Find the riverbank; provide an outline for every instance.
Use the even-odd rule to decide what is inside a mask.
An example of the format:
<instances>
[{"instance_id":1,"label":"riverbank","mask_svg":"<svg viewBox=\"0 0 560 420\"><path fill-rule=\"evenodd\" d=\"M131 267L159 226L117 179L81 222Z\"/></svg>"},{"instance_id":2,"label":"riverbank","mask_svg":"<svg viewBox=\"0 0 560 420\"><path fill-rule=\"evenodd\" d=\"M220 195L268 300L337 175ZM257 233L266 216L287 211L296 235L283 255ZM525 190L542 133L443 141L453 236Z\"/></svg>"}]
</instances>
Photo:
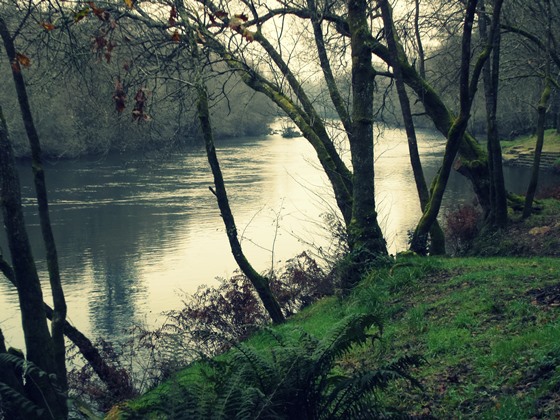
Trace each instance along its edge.
<instances>
[{"instance_id":1,"label":"riverbank","mask_svg":"<svg viewBox=\"0 0 560 420\"><path fill-rule=\"evenodd\" d=\"M536 135L525 135L509 141L501 141L504 164L511 166L532 167L534 156L534 150L536 139ZM547 170L552 170L560 172L560 134L554 129L550 129L545 132L545 138L541 160L541 168Z\"/></svg>"},{"instance_id":2,"label":"riverbank","mask_svg":"<svg viewBox=\"0 0 560 420\"><path fill-rule=\"evenodd\" d=\"M557 368L560 364L560 323L558 306L560 302L559 261L553 258L506 258L416 259L412 258L391 269L368 276L349 300L341 301L333 297L325 299L294 317L284 326L273 328L274 333L285 340L301 329L319 338L343 317L358 313L376 313L384 319L384 332L381 341L353 347L338 360L335 368L338 374L350 374L364 368L375 369L399 357L420 354L425 358L424 364L410 373L422 385L423 390L399 381L380 394L380 402L420 418L551 418L560 413L560 374ZM198 365L178 374L165 384L136 400L112 410L108 418L118 418L125 412L139 418L172 418L171 414L192 398L191 386L214 386ZM248 341L247 346L259 354L267 354L271 341L264 332ZM223 376L224 381L241 379Z\"/></svg>"},{"instance_id":3,"label":"riverbank","mask_svg":"<svg viewBox=\"0 0 560 420\"><path fill-rule=\"evenodd\" d=\"M375 370L405 356L421 355L424 359L423 365L411 369L410 374L422 387L414 387L407 380L391 381L388 387L377 394L377 404L395 408L416 418L501 418L505 419L552 418L560 414L560 298L560 259L545 257L523 257L520 250L516 257L420 258L398 258L393 267L372 273L365 277L352 296L345 299L334 297L325 298L291 318L286 324L258 334L245 343L245 354L254 361L263 357L275 360L280 356L279 343L288 341L303 331L321 339L342 319L359 314L376 315L384 324L382 338L350 347L337 360L332 375L354 377L365 369ZM196 364L178 373L169 381L138 399L114 408L107 418L123 418L125 413L135 418L173 418L173 413L189 404L201 389L218 405L210 406L210 410L226 409L234 400L234 395L221 395L217 392L229 383L231 391L249 389L242 376L231 376L229 370L213 371L223 362L241 356L230 352L216 359L217 363ZM546 201L542 204L548 209L532 220L533 228L542 228L552 213L558 214L558 202ZM255 395L274 400L278 395L255 390ZM518 233L517 242L526 242L528 238Z\"/></svg>"}]
</instances>

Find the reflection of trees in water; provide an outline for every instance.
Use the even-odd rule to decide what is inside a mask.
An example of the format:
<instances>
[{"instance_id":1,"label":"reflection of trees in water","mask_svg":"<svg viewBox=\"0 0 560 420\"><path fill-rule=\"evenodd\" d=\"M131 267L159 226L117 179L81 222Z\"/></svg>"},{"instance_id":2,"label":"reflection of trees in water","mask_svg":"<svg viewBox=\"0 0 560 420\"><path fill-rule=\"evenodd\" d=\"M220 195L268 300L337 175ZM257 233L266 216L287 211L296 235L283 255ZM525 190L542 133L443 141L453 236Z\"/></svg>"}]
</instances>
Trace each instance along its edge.
<instances>
[{"instance_id":1,"label":"reflection of trees in water","mask_svg":"<svg viewBox=\"0 0 560 420\"><path fill-rule=\"evenodd\" d=\"M137 308L138 295L142 294L142 285L138 283L139 279L136 261L124 258L118 254L104 251L97 253L93 253L91 262L93 266L93 289L90 294L89 305L89 310L92 328L96 335L107 337L114 337L122 334L124 329L129 327L137 321Z\"/></svg>"},{"instance_id":2,"label":"reflection of trees in water","mask_svg":"<svg viewBox=\"0 0 560 420\"><path fill-rule=\"evenodd\" d=\"M146 295L146 285L139 271L151 259L157 259L159 254L153 250L164 249L177 228L181 223L171 215L154 214L154 207L127 205L106 205L93 209L88 209L89 215L86 228L82 230L90 250L89 262L85 265L91 267L92 285L89 299L89 311L92 329L97 334L108 337L122 334L122 330L139 321L142 313L142 304Z\"/></svg>"}]
</instances>

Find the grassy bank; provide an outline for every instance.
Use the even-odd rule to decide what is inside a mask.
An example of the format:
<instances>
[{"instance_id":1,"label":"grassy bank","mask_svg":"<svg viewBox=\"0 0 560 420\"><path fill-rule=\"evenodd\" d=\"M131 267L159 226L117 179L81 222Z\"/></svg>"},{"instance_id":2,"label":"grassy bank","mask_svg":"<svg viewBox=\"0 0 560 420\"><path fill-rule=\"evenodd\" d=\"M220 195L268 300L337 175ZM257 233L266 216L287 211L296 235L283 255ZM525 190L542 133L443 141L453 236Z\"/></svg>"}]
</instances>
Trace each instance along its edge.
<instances>
[{"instance_id":1,"label":"grassy bank","mask_svg":"<svg viewBox=\"0 0 560 420\"><path fill-rule=\"evenodd\" d=\"M560 302L560 261L556 258L435 258L425 259L412 258L401 260L391 269L370 273L349 298L343 300L333 297L322 300L294 317L285 325L273 328L273 334L264 332L254 337L246 344L264 355L278 337L297 337L302 330L321 338L344 316L360 313L377 314L384 322L382 340L354 346L337 361L335 371L339 374L385 365L400 356L418 354L425 358L423 365L412 370L412 376L422 383L422 389L408 385L407 381L392 382L389 388L379 394L379 400L386 405L400 408L405 413L427 418L499 418L520 419L536 417L551 418L560 413L560 334L559 308ZM192 383L205 384L205 370L196 365L179 373L171 380L140 398L112 411L110 417L118 417L123 414L138 418L173 418L173 409L186 399L185 390Z\"/></svg>"},{"instance_id":2,"label":"grassy bank","mask_svg":"<svg viewBox=\"0 0 560 420\"><path fill-rule=\"evenodd\" d=\"M528 135L520 136L511 140L503 140L500 142L502 147L504 156L511 154L512 150L523 151L533 151L536 143L536 137L533 133ZM543 152L548 153L560 153L560 134L554 129L545 130L545 136L543 148Z\"/></svg>"}]
</instances>

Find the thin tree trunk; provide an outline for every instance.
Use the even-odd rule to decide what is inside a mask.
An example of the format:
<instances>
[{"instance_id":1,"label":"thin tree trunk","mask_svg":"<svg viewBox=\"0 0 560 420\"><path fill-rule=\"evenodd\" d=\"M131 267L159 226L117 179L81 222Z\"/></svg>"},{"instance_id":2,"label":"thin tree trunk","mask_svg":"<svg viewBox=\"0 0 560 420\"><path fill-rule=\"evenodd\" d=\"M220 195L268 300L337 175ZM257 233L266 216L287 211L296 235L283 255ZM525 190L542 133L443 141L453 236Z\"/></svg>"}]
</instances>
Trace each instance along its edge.
<instances>
[{"instance_id":1,"label":"thin tree trunk","mask_svg":"<svg viewBox=\"0 0 560 420\"><path fill-rule=\"evenodd\" d=\"M208 160L213 174L215 187L215 193L230 245L233 255L237 263L241 270L251 282L255 288L266 310L274 323L277 324L283 323L285 319L280 307L270 288L269 281L254 269L245 256L243 252L237 236L237 231L234 219L229 203L222 174L217 157L214 142L208 106L208 100L206 90L202 87L198 87L197 100L198 115L203 132Z\"/></svg>"},{"instance_id":2,"label":"thin tree trunk","mask_svg":"<svg viewBox=\"0 0 560 420\"><path fill-rule=\"evenodd\" d=\"M117 399L121 400L130 398L136 394L131 382L131 380L127 372L108 363L102 357L98 350L88 338L80 331L65 319L63 327L65 335L77 348L99 378L107 387L108 391ZM17 289L17 281L13 269L0 254L0 271ZM47 319L52 320L54 314L53 310L47 303L43 302L44 309Z\"/></svg>"},{"instance_id":3,"label":"thin tree trunk","mask_svg":"<svg viewBox=\"0 0 560 420\"><path fill-rule=\"evenodd\" d=\"M416 134L409 100L403 79L400 63L401 59L405 59L402 47L398 42L395 36L395 29L393 25L392 12L391 7L388 0L379 0L382 12L388 46L393 58L393 71L404 123L408 141L410 158L422 212L424 211L429 200L429 192L425 179L418 150ZM430 254L435 255L441 255L445 254L445 236L436 218L430 230L431 243L430 246ZM399 54L402 56L399 60Z\"/></svg>"},{"instance_id":4,"label":"thin tree trunk","mask_svg":"<svg viewBox=\"0 0 560 420\"><path fill-rule=\"evenodd\" d=\"M508 221L507 212L507 195L506 191L502 165L502 156L497 123L497 113L500 60L500 44L501 38L500 31L495 31L494 39L488 39L487 19L486 14L485 2L480 0L480 6L481 14L479 20L479 29L482 39L486 39L493 44L492 56L492 60L488 60L483 70L483 80L486 104L487 122L487 141L488 163L490 178L490 210L485 222L491 226L501 228L506 226Z\"/></svg>"},{"instance_id":5,"label":"thin tree trunk","mask_svg":"<svg viewBox=\"0 0 560 420\"><path fill-rule=\"evenodd\" d=\"M11 67L19 105L23 121L28 138L32 154L32 165L42 234L46 252L46 257L54 306L53 319L51 323L54 354L56 363L56 372L58 381L63 390L67 391L67 383L65 359L65 348L63 326L66 318L67 308L61 282L56 246L50 220L44 170L42 164L42 153L38 134L33 120L24 79L16 56L16 52L13 40L3 19L0 16L0 32Z\"/></svg>"},{"instance_id":6,"label":"thin tree trunk","mask_svg":"<svg viewBox=\"0 0 560 420\"><path fill-rule=\"evenodd\" d=\"M426 78L425 65L425 54L423 46L422 38L420 32L420 0L415 0L415 9L414 26L416 42L417 46L418 58L418 71L420 76L424 79Z\"/></svg>"},{"instance_id":7,"label":"thin tree trunk","mask_svg":"<svg viewBox=\"0 0 560 420\"><path fill-rule=\"evenodd\" d=\"M533 202L536 192L538 184L541 157L544 140L546 113L551 92L551 85L547 78L546 84L541 96L538 107L537 134L537 138L535 147L532 174L527 191L522 217L527 218L531 215Z\"/></svg>"},{"instance_id":8,"label":"thin tree trunk","mask_svg":"<svg viewBox=\"0 0 560 420\"><path fill-rule=\"evenodd\" d=\"M27 352L27 358L47 373L58 373L54 355L52 341L49 331L43 305L43 299L41 287L31 250L22 211L20 186L16 168L12 145L9 139L8 132L1 108L0 109L0 200L2 208L5 229L12 258L14 273L16 279L24 336ZM47 377L43 376L26 382L26 390L31 400L40 407L45 408L45 418L66 418L67 414L66 400L64 396L57 393Z\"/></svg>"},{"instance_id":9,"label":"thin tree trunk","mask_svg":"<svg viewBox=\"0 0 560 420\"><path fill-rule=\"evenodd\" d=\"M533 201L537 190L540 167L540 163L544 141L547 108L548 108L552 90L551 85L551 56L553 39L552 36L552 17L550 0L545 0L547 17L547 32L546 55L545 78L545 85L540 98L537 110L538 114L537 125L537 137L534 154L534 159L531 179L527 190L522 218L528 218L531 214Z\"/></svg>"}]
</instances>

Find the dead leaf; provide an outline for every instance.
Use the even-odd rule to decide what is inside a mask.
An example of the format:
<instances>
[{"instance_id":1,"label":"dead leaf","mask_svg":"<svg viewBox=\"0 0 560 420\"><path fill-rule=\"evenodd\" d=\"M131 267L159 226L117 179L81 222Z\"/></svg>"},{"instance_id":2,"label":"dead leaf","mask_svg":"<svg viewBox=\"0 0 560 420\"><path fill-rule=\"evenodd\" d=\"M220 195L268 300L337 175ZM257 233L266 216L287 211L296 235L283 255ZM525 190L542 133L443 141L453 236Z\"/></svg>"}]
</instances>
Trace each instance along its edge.
<instances>
[{"instance_id":1,"label":"dead leaf","mask_svg":"<svg viewBox=\"0 0 560 420\"><path fill-rule=\"evenodd\" d=\"M172 6L170 11L170 15L168 21L169 26L172 27L176 25L176 21L178 17L178 13L176 7L174 6Z\"/></svg>"},{"instance_id":2,"label":"dead leaf","mask_svg":"<svg viewBox=\"0 0 560 420\"><path fill-rule=\"evenodd\" d=\"M30 58L25 55L20 53L16 53L16 59L19 64L26 68L29 68L31 64Z\"/></svg>"},{"instance_id":3,"label":"dead leaf","mask_svg":"<svg viewBox=\"0 0 560 420\"><path fill-rule=\"evenodd\" d=\"M47 22L42 22L40 25L47 31L51 31L57 28L56 27L56 26L51 23Z\"/></svg>"},{"instance_id":4,"label":"dead leaf","mask_svg":"<svg viewBox=\"0 0 560 420\"><path fill-rule=\"evenodd\" d=\"M222 10L219 10L214 13L214 15L215 17L222 20L226 17L229 16L227 15L229 14Z\"/></svg>"},{"instance_id":5,"label":"dead leaf","mask_svg":"<svg viewBox=\"0 0 560 420\"><path fill-rule=\"evenodd\" d=\"M248 42L250 42L254 41L255 37L255 32L253 32L247 29L244 29L242 35Z\"/></svg>"},{"instance_id":6,"label":"dead leaf","mask_svg":"<svg viewBox=\"0 0 560 420\"><path fill-rule=\"evenodd\" d=\"M120 80L116 79L118 80L115 83L115 90L113 95L113 99L115 102L116 111L120 114L126 107L125 100L126 102L126 95L122 84Z\"/></svg>"}]
</instances>

